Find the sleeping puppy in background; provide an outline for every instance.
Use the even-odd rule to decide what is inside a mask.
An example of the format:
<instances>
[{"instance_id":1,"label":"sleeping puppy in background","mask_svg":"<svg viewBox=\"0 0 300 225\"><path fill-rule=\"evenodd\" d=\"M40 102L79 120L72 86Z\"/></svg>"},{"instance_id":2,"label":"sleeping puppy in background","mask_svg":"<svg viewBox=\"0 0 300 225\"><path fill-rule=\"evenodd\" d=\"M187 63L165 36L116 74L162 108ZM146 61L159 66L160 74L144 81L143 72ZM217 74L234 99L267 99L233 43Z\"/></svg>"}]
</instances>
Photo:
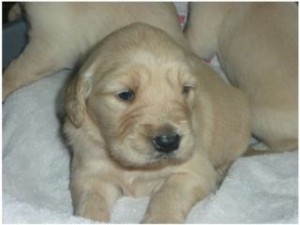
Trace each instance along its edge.
<instances>
[{"instance_id":1,"label":"sleeping puppy in background","mask_svg":"<svg viewBox=\"0 0 300 225\"><path fill-rule=\"evenodd\" d=\"M298 28L298 13L296 3L191 3L191 12L188 28L185 32L192 48L199 57L208 59L217 54L224 70L231 83L245 92L249 98L250 102L252 134L266 144L269 150L276 152L296 149L298 144Z\"/></svg>"},{"instance_id":2,"label":"sleeping puppy in background","mask_svg":"<svg viewBox=\"0 0 300 225\"><path fill-rule=\"evenodd\" d=\"M178 22L178 17L175 7L172 2L166 3L161 2L151 3L124 3L92 2L86 3L76 2L27 2L21 4L25 7L26 17L29 22L29 42L24 50L18 58L13 61L4 72L3 79L3 100L16 89L29 84L59 70L67 68L74 68L75 64L98 42L111 32L134 22L144 22L164 30L183 46L188 46ZM11 19L18 18L21 11L19 5L16 5L10 14Z\"/></svg>"},{"instance_id":3,"label":"sleeping puppy in background","mask_svg":"<svg viewBox=\"0 0 300 225\"><path fill-rule=\"evenodd\" d=\"M76 215L100 221L109 221L111 208L121 195L139 196L150 196L150 202L142 223L183 223L192 207L200 200L215 190L217 182L221 180L224 173L234 160L244 152L247 146L250 134L248 104L243 94L233 87L224 83L215 72L189 51L182 47L164 31L142 23L136 23L112 33L96 46L69 85L66 92L66 103L67 117L63 128L73 153L70 185L74 209Z\"/></svg>"}]
</instances>

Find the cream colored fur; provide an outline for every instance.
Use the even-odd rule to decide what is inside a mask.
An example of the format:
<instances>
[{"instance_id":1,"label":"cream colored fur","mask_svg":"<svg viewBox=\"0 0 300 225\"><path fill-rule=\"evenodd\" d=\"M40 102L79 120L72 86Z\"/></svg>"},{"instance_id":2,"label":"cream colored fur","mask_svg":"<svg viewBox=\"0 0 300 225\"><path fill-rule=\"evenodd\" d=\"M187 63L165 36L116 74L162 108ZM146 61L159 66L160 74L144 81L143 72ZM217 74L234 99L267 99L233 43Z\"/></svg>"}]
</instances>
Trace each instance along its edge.
<instances>
[{"instance_id":1,"label":"cream colored fur","mask_svg":"<svg viewBox=\"0 0 300 225\"><path fill-rule=\"evenodd\" d=\"M298 16L297 4L291 3L200 3L192 2L190 19L186 35L195 53L202 58L211 58L216 53L231 83L245 92L250 99L252 133L261 140L273 151L293 150L297 148L298 142Z\"/></svg>"},{"instance_id":2,"label":"cream colored fur","mask_svg":"<svg viewBox=\"0 0 300 225\"><path fill-rule=\"evenodd\" d=\"M71 191L76 216L77 215L100 221L109 221L110 211L117 199L123 195L151 197L143 223L183 223L188 213L194 204L215 190L217 182L221 180L224 173L231 163L245 151L250 135L249 114L247 100L240 91L224 83L216 73L190 52L181 46L162 30L141 23L137 23L115 32L104 39L93 51L67 88L66 101L67 117L64 127L64 131L73 150L71 181ZM181 139L178 149L170 154L162 154L156 151L151 140L167 128L179 134ZM134 93L134 99L127 101L121 99L118 94L131 89Z\"/></svg>"},{"instance_id":3,"label":"cream colored fur","mask_svg":"<svg viewBox=\"0 0 300 225\"><path fill-rule=\"evenodd\" d=\"M173 3L164 3L160 2L154 3L123 3L93 2L85 3L79 2L75 3L67 2L25 2L24 7L30 24L29 37L29 42L25 49L17 59L12 62L4 72L3 79L3 100L15 90L64 68L73 68L78 61L99 41L113 31L134 22L144 22L163 29L168 33L179 43L183 46L186 46L186 41L182 33L178 22L176 10ZM20 10L19 5L16 5L10 14L12 19L19 16Z\"/></svg>"}]
</instances>

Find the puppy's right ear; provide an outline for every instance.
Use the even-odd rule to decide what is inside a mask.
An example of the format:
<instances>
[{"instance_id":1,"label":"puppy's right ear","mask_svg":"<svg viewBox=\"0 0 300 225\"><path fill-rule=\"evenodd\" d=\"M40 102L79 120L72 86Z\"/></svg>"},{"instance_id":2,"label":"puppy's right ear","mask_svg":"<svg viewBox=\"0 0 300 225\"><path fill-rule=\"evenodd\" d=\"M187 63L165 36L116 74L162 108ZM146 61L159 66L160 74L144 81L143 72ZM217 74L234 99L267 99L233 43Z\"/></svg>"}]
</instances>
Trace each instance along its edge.
<instances>
[{"instance_id":1,"label":"puppy's right ear","mask_svg":"<svg viewBox=\"0 0 300 225\"><path fill-rule=\"evenodd\" d=\"M80 127L83 121L86 114L86 100L89 94L91 87L89 80L85 78L79 74L74 78L73 79L69 85L66 90L65 101L65 103L67 114L72 123L78 128Z\"/></svg>"}]
</instances>

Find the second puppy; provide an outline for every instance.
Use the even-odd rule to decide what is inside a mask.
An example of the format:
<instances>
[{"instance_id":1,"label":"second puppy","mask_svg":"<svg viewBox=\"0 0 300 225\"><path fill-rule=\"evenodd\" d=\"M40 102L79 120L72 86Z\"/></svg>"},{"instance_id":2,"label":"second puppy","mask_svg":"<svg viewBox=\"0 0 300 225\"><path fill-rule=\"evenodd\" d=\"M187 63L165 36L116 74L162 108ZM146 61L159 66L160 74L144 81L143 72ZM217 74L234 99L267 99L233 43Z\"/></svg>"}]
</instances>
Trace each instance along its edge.
<instances>
[{"instance_id":1,"label":"second puppy","mask_svg":"<svg viewBox=\"0 0 300 225\"><path fill-rule=\"evenodd\" d=\"M191 13L188 28L185 32L195 53L202 58L210 58L217 53L224 70L231 83L245 92L249 98L251 113L251 125L253 134L267 145L268 149L274 152L297 149L298 143L298 18L297 5L291 2L281 3L207 3L195 3L191 3Z\"/></svg>"}]
</instances>

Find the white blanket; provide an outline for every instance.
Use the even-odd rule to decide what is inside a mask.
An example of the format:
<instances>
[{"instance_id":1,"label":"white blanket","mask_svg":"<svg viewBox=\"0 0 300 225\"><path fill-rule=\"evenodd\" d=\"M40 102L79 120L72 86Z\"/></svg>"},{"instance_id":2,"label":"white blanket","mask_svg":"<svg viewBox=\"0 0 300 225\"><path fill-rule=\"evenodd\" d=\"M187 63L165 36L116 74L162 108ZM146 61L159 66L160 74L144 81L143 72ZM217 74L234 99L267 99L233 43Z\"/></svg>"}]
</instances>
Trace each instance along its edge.
<instances>
[{"instance_id":1,"label":"white blanket","mask_svg":"<svg viewBox=\"0 0 300 225\"><path fill-rule=\"evenodd\" d=\"M91 223L92 221L72 216L72 208L70 194L68 187L69 179L70 154L62 138L58 112L62 108L61 99L61 89L69 71L63 71L56 75L48 77L16 92L8 98L3 107L3 223ZM298 152L287 153L252 157L239 159L234 163L222 185L217 191L197 204L190 213L187 219L187 223L298 223ZM138 223L142 218L147 206L148 198L135 199L130 197L124 197L117 202L112 212L111 223Z\"/></svg>"}]
</instances>

